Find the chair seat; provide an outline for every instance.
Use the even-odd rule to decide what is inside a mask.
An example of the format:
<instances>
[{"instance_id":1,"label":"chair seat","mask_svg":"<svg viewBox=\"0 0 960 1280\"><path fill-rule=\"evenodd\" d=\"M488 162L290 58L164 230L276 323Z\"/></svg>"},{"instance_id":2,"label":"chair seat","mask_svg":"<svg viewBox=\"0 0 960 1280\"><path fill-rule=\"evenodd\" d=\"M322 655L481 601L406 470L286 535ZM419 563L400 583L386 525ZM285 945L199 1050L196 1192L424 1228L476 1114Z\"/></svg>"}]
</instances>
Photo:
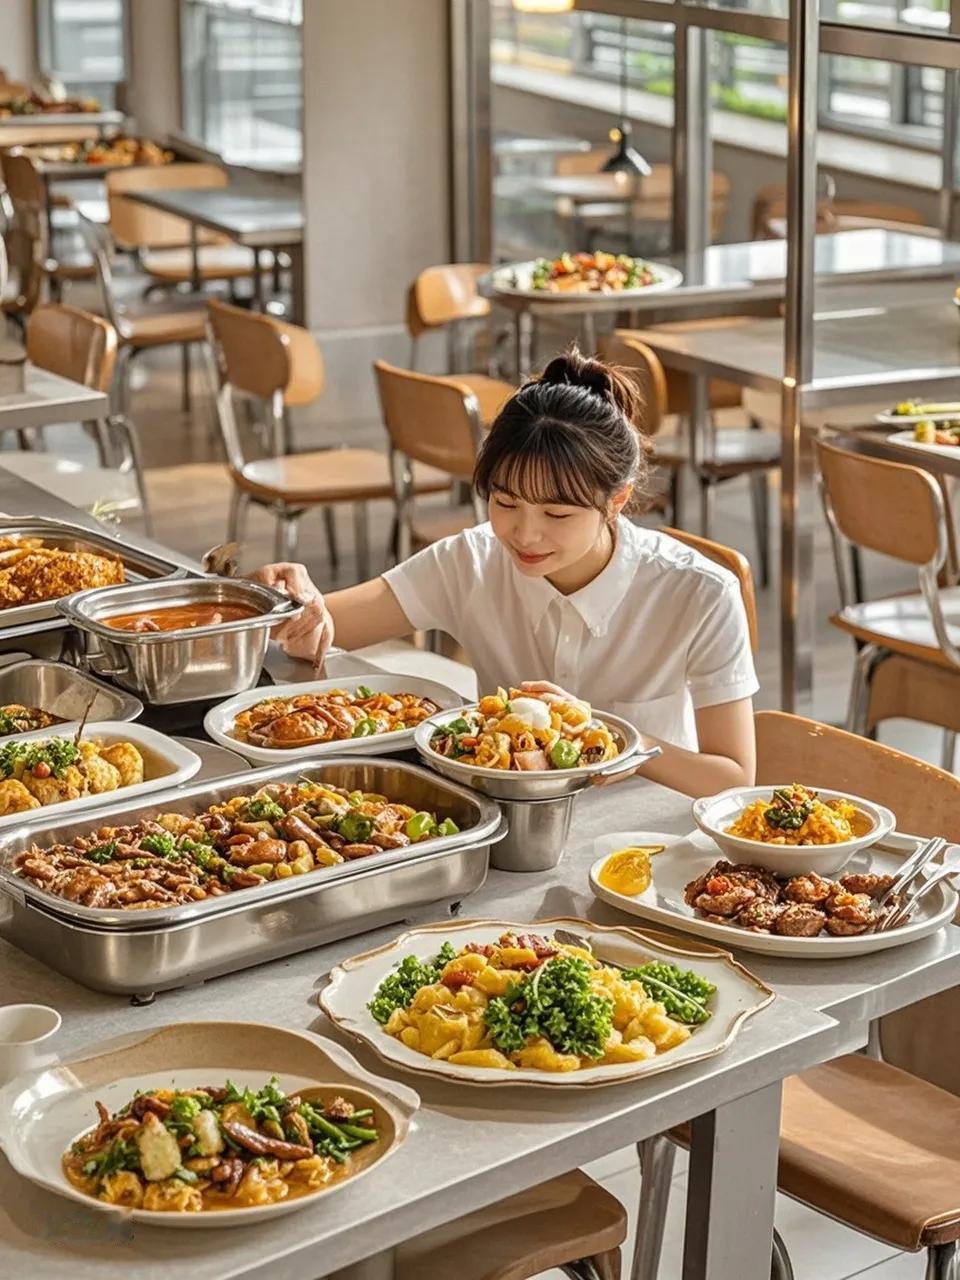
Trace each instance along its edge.
<instances>
[{"instance_id":1,"label":"chair seat","mask_svg":"<svg viewBox=\"0 0 960 1280\"><path fill-rule=\"evenodd\" d=\"M443 380L469 387L477 399L482 422L486 427L491 424L504 404L517 390L516 386L508 382L481 374L471 373L451 375Z\"/></svg>"},{"instance_id":2,"label":"chair seat","mask_svg":"<svg viewBox=\"0 0 960 1280\"><path fill-rule=\"evenodd\" d=\"M779 436L759 430L728 428L720 428L713 434L714 450L712 456L701 460L700 469L703 473L721 479L751 471L768 469L779 465L781 448ZM652 461L658 465L672 467L684 466L690 458L689 440L684 432L675 436L653 436L650 442L653 449Z\"/></svg>"},{"instance_id":3,"label":"chair seat","mask_svg":"<svg viewBox=\"0 0 960 1280\"><path fill-rule=\"evenodd\" d=\"M846 607L830 618L834 625L861 640L904 655L955 670L955 666L939 646L928 607L921 594L895 596ZM960 587L940 589L940 597L949 636L955 645L960 646Z\"/></svg>"},{"instance_id":4,"label":"chair seat","mask_svg":"<svg viewBox=\"0 0 960 1280\"><path fill-rule=\"evenodd\" d=\"M254 250L235 244L201 245L198 256L200 278L205 281L241 278L254 275ZM189 283L193 277L193 256L190 248L172 248L146 251L141 258L143 269L157 280L172 284ZM259 250L260 270L273 270L273 253L266 250Z\"/></svg>"},{"instance_id":5,"label":"chair seat","mask_svg":"<svg viewBox=\"0 0 960 1280\"><path fill-rule=\"evenodd\" d=\"M370 449L343 448L286 455L247 462L240 471L231 467L231 475L240 489L263 501L312 504L390 499L394 494L386 455ZM421 493L440 492L449 488L451 478L443 472L425 466L414 465L414 490Z\"/></svg>"},{"instance_id":6,"label":"chair seat","mask_svg":"<svg viewBox=\"0 0 960 1280\"><path fill-rule=\"evenodd\" d=\"M619 1247L626 1238L627 1215L619 1201L578 1169L465 1216L397 1246L394 1268L395 1280L495 1280L523 1280L571 1262L591 1258L601 1280L619 1280Z\"/></svg>"},{"instance_id":7,"label":"chair seat","mask_svg":"<svg viewBox=\"0 0 960 1280\"><path fill-rule=\"evenodd\" d=\"M426 547L449 536L453 536L476 524L476 516L472 506L467 505L455 508L444 508L434 511L427 509L416 509L411 525L411 534L414 545L418 547Z\"/></svg>"},{"instance_id":8,"label":"chair seat","mask_svg":"<svg viewBox=\"0 0 960 1280\"><path fill-rule=\"evenodd\" d=\"M120 337L122 342L137 349L141 349L176 343L199 342L205 339L205 311L194 306L181 309L164 307L138 314L125 314L121 320Z\"/></svg>"},{"instance_id":9,"label":"chair seat","mask_svg":"<svg viewBox=\"0 0 960 1280\"><path fill-rule=\"evenodd\" d=\"M80 509L88 510L97 503L108 502L120 510L140 510L141 504L134 473L82 464L46 453L21 451L2 453L2 466L6 470Z\"/></svg>"},{"instance_id":10,"label":"chair seat","mask_svg":"<svg viewBox=\"0 0 960 1280\"><path fill-rule=\"evenodd\" d=\"M894 1067L860 1055L850 1055L812 1069L785 1082L779 1172L779 1189L836 1219L899 1249L914 1250L960 1238L960 1098Z\"/></svg>"}]
</instances>

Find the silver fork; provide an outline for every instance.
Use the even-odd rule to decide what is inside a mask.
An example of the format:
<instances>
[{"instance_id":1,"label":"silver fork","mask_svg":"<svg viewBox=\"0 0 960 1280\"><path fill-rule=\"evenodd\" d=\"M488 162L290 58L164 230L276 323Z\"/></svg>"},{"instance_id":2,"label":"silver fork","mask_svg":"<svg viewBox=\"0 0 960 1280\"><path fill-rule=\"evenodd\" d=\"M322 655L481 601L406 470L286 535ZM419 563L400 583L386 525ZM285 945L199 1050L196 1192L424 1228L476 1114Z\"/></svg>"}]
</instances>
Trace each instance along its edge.
<instances>
[{"instance_id":1,"label":"silver fork","mask_svg":"<svg viewBox=\"0 0 960 1280\"><path fill-rule=\"evenodd\" d=\"M943 837L934 837L922 843L916 851L905 861L893 882L883 895L878 900L878 909L887 905L897 896L903 893L929 862L945 848L947 843Z\"/></svg>"},{"instance_id":2,"label":"silver fork","mask_svg":"<svg viewBox=\"0 0 960 1280\"><path fill-rule=\"evenodd\" d=\"M882 932L895 927L914 910L921 899L942 881L950 879L960 874L960 845L950 845L944 852L943 860L906 900L882 921L877 931Z\"/></svg>"}]
</instances>

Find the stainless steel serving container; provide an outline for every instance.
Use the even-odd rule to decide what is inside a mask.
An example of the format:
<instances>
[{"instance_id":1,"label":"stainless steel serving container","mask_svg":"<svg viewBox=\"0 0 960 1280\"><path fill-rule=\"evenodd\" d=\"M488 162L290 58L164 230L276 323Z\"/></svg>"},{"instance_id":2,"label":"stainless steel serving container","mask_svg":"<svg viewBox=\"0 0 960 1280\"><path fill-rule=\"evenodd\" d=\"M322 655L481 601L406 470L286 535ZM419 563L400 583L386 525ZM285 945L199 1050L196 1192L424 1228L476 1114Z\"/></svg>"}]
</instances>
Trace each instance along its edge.
<instances>
[{"instance_id":1,"label":"stainless steel serving container","mask_svg":"<svg viewBox=\"0 0 960 1280\"><path fill-rule=\"evenodd\" d=\"M105 531L101 533L82 526L56 520L38 517L31 519L0 519L0 538L13 536L42 538L47 546L70 551L81 551L120 558L129 582L138 582L184 576L187 571L173 562L130 546ZM57 609L57 600L0 608L0 635L3 639L24 638L46 631L63 630L66 624Z\"/></svg>"},{"instance_id":2,"label":"stainless steel serving container","mask_svg":"<svg viewBox=\"0 0 960 1280\"><path fill-rule=\"evenodd\" d=\"M112 687L93 677L65 663L32 658L0 668L0 705L15 703L39 708L67 722L80 720L86 716L89 721L133 721L143 712L143 703L133 695Z\"/></svg>"},{"instance_id":3,"label":"stainless steel serving container","mask_svg":"<svg viewBox=\"0 0 960 1280\"><path fill-rule=\"evenodd\" d=\"M105 806L67 824L27 822L0 835L0 935L53 968L95 990L142 997L255 965L408 918L430 905L434 914L480 887L487 874L490 844L501 837L505 826L497 805L420 767L397 761L346 757L315 764L286 764L242 773L175 791L159 792L136 803ZM167 909L127 912L86 907L56 897L14 873L14 856L32 844L66 843L102 825L131 824L165 810L194 814L238 794L250 794L268 782L289 782L302 778L378 793L455 819L459 834L196 903Z\"/></svg>"},{"instance_id":4,"label":"stainless steel serving container","mask_svg":"<svg viewBox=\"0 0 960 1280\"><path fill-rule=\"evenodd\" d=\"M106 676L156 706L228 697L251 688L259 678L272 626L297 614L303 607L289 597L266 586L243 579L203 576L162 582L107 587L70 596L57 602L58 611L86 638L85 664L95 674ZM200 602L250 605L258 611L255 617L174 632L129 632L107 626L103 619L124 613Z\"/></svg>"}]
</instances>

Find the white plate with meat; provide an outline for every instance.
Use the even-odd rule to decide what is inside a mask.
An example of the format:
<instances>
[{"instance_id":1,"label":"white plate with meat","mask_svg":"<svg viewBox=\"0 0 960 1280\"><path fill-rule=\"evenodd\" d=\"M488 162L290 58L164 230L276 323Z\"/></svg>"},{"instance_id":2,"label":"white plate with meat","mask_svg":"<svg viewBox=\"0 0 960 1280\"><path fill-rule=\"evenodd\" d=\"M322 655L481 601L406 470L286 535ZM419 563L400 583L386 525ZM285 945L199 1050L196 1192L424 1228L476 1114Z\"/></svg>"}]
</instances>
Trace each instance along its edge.
<instances>
[{"instance_id":1,"label":"white plate with meat","mask_svg":"<svg viewBox=\"0 0 960 1280\"><path fill-rule=\"evenodd\" d=\"M713 883L714 894L694 899L711 908L708 915L685 900L687 886L706 876L723 857L716 845L699 830L674 840L652 858L652 883L641 893L632 897L605 887L598 878L609 854L624 848L658 843L642 832L618 832L595 839L590 847L595 859L589 873L591 890L598 899L633 916L704 937L715 943L764 954L815 959L845 958L895 947L923 938L950 923L958 907L958 894L943 882L922 899L910 919L887 932L832 933L828 929L858 928L872 910L860 893L867 888L879 893L886 882L868 878L893 876L917 845L916 839L893 834L881 849L875 846L855 854L840 876L843 898L832 895L816 877L804 877L806 884L792 884L785 876L779 879L780 892L769 882L738 871L727 873L728 884ZM754 903L744 919L755 927L738 924L741 915L719 915L738 907L745 912ZM837 903L835 915L821 904L829 901ZM773 901L772 910L759 902ZM724 872L717 868L716 881Z\"/></svg>"}]
</instances>

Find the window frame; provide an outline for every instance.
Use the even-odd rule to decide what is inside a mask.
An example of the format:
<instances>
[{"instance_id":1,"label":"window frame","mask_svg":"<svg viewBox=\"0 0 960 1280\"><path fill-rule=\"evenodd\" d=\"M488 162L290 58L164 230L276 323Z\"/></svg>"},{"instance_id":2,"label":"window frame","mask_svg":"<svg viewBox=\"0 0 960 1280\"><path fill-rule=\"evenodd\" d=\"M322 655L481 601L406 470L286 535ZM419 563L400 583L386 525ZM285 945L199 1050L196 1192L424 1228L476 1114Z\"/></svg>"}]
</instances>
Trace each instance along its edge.
<instances>
[{"instance_id":1,"label":"window frame","mask_svg":"<svg viewBox=\"0 0 960 1280\"><path fill-rule=\"evenodd\" d=\"M52 64L55 45L54 29L55 25L54 11L56 0L34 0L34 17L38 68L40 73L60 80L69 90L74 86L82 86L92 83L88 78L55 69ZM116 99L119 95L116 90L129 83L132 65L131 0L120 0L122 31L122 68L119 77L101 77L99 82L114 85Z\"/></svg>"}]
</instances>

